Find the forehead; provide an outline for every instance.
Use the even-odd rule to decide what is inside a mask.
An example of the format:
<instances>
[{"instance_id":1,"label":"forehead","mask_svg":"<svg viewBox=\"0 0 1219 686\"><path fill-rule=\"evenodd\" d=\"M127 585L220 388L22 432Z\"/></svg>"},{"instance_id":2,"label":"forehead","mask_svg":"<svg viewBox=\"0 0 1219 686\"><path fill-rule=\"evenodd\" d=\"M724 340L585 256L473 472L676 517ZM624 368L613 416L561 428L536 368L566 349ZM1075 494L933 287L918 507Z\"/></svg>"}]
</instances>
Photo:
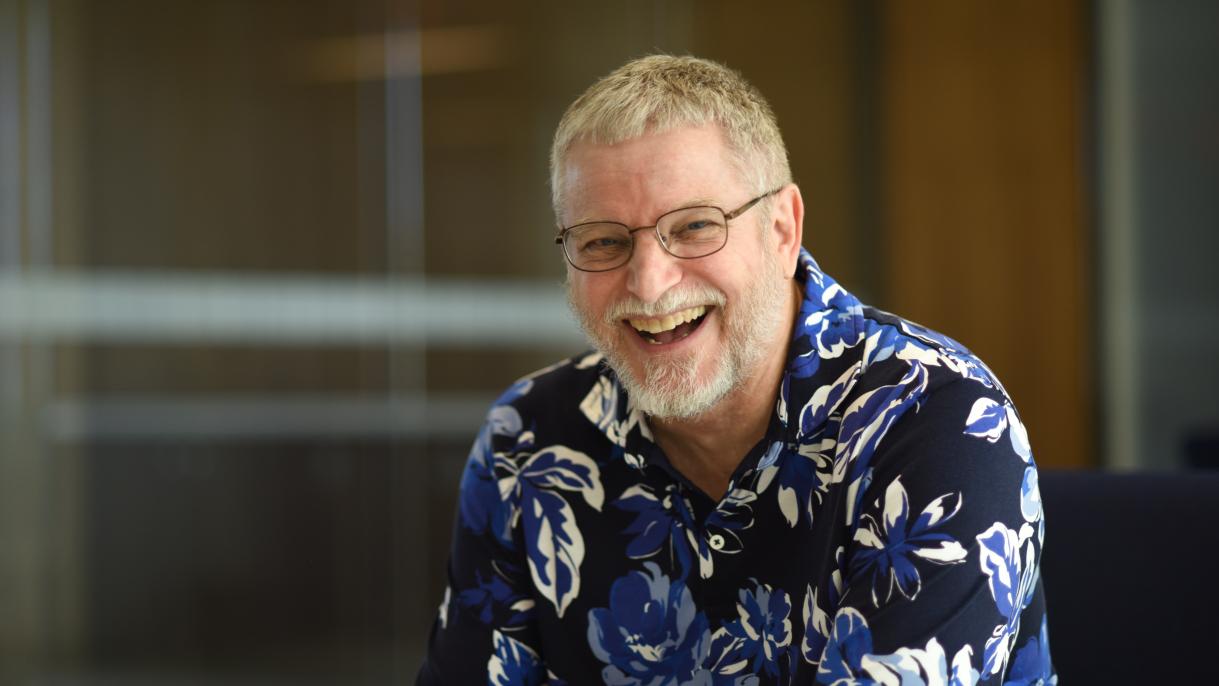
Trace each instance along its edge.
<instances>
[{"instance_id":1,"label":"forehead","mask_svg":"<svg viewBox=\"0 0 1219 686\"><path fill-rule=\"evenodd\" d=\"M562 177L563 189L560 221L565 225L596 219L613 219L630 223L648 224L660 214L685 204L721 201L739 185L732 156L718 125L679 128L659 133L651 133L614 144L595 144L580 140L573 144L565 158Z\"/></svg>"}]
</instances>

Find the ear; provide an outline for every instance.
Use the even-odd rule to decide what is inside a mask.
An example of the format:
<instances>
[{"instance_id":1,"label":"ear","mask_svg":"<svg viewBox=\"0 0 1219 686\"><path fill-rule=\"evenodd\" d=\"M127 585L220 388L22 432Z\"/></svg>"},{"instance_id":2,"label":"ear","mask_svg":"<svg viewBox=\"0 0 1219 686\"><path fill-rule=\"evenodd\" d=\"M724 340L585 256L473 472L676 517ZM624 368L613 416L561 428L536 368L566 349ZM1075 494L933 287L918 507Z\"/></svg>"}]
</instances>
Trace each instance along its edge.
<instances>
[{"instance_id":1,"label":"ear","mask_svg":"<svg viewBox=\"0 0 1219 686\"><path fill-rule=\"evenodd\" d=\"M802 243L802 235L804 212L804 204L798 187L793 183L785 186L775 194L772 207L770 229L772 241L771 248L775 250L784 274L789 276L794 275Z\"/></svg>"}]
</instances>

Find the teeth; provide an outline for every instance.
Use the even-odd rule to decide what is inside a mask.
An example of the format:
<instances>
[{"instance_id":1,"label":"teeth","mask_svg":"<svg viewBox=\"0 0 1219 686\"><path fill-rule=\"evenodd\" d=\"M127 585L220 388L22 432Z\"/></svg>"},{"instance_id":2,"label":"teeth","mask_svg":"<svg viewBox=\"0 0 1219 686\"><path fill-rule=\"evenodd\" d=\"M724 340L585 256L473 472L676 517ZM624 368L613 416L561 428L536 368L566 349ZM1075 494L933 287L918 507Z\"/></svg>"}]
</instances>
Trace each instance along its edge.
<instances>
[{"instance_id":1,"label":"teeth","mask_svg":"<svg viewBox=\"0 0 1219 686\"><path fill-rule=\"evenodd\" d=\"M691 308L659 318L632 318L627 321L637 330L653 334L671 330L681 324L697 319L705 314L707 307L702 305Z\"/></svg>"}]
</instances>

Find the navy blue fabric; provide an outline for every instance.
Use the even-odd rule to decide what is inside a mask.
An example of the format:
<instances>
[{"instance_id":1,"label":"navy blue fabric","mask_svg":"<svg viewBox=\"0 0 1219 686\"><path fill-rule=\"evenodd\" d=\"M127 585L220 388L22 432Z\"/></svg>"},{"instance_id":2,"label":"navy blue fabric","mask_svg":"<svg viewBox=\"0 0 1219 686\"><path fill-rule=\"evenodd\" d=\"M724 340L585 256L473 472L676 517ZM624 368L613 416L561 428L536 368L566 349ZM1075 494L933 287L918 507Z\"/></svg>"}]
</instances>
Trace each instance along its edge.
<instances>
[{"instance_id":1,"label":"navy blue fabric","mask_svg":"<svg viewBox=\"0 0 1219 686\"><path fill-rule=\"evenodd\" d=\"M1219 654L1219 594L1215 564L1219 559L1219 473L1112 474L1089 471L1042 471L1041 490L1046 521L1053 531L1053 544L1045 548L1042 560L1045 594L1054 611L1049 614L1049 634L1053 640L1055 666L1067 684L1150 684L1217 683L1213 661Z\"/></svg>"}]
</instances>

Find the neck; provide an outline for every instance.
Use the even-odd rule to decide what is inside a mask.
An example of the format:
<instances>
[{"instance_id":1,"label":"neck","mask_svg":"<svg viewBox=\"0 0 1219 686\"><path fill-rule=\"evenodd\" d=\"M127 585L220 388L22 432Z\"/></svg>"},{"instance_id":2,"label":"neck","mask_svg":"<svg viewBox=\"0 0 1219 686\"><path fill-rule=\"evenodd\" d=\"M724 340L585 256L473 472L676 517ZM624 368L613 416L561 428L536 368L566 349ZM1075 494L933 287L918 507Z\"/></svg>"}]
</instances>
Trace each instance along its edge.
<instances>
[{"instance_id":1,"label":"neck","mask_svg":"<svg viewBox=\"0 0 1219 686\"><path fill-rule=\"evenodd\" d=\"M770 344L771 352L759 362L740 384L708 411L695 417L682 419L650 420L653 435L673 466L709 496L717 501L726 494L732 474L750 449L764 437L777 401L780 386L787 359L791 329L801 301L799 283L793 280L792 292L793 306L787 310L784 325Z\"/></svg>"}]
</instances>

